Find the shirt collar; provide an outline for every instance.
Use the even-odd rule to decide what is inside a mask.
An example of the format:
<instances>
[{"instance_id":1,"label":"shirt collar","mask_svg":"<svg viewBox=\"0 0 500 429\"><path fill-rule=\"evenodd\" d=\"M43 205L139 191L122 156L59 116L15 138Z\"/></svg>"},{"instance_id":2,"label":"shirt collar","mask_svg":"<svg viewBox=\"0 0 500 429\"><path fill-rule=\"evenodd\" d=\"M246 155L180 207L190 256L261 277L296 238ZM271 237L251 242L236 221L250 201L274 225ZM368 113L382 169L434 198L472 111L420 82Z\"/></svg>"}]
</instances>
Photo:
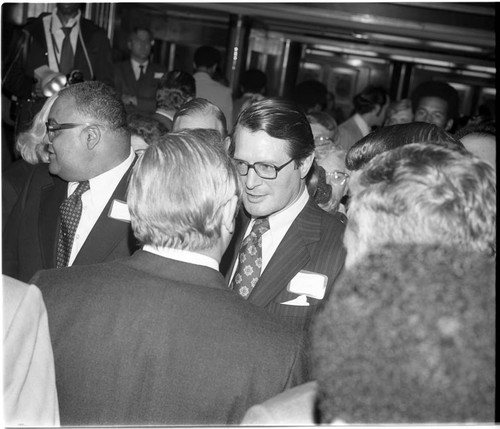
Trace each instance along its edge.
<instances>
[{"instance_id":1,"label":"shirt collar","mask_svg":"<svg viewBox=\"0 0 500 429\"><path fill-rule=\"evenodd\" d=\"M306 185L303 191L299 197L287 208L279 212L273 214L269 216L269 225L271 230L275 230L278 228L284 227L288 228L288 227L295 219L303 209L307 203L309 198L309 194Z\"/></svg>"},{"instance_id":2,"label":"shirt collar","mask_svg":"<svg viewBox=\"0 0 500 429\"><path fill-rule=\"evenodd\" d=\"M145 62L141 63L134 59L130 58L131 62L133 67L139 70L139 66L141 65L145 66L145 70L147 67L149 62L147 59Z\"/></svg>"},{"instance_id":3,"label":"shirt collar","mask_svg":"<svg viewBox=\"0 0 500 429\"><path fill-rule=\"evenodd\" d=\"M144 245L143 250L166 258L173 259L179 261L208 267L213 269L219 272L219 263L214 259L208 256L195 252L173 248L163 247L158 248L150 245Z\"/></svg>"},{"instance_id":4,"label":"shirt collar","mask_svg":"<svg viewBox=\"0 0 500 429\"><path fill-rule=\"evenodd\" d=\"M371 131L368 125L360 115L356 113L357 114L353 115L353 120L354 120L361 131L364 137L365 136L371 132Z\"/></svg>"}]
</instances>

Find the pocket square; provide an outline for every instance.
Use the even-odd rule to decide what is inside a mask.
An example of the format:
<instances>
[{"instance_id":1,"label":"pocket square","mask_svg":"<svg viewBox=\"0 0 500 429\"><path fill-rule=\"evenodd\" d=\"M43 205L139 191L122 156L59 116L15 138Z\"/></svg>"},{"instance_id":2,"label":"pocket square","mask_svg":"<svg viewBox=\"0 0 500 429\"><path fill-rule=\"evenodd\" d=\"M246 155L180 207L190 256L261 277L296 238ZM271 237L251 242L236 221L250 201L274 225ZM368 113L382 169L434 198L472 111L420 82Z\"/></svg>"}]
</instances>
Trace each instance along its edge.
<instances>
[{"instance_id":1,"label":"pocket square","mask_svg":"<svg viewBox=\"0 0 500 429\"><path fill-rule=\"evenodd\" d=\"M154 79L161 79L163 77L164 73L160 72L155 72L154 75Z\"/></svg>"},{"instance_id":2,"label":"pocket square","mask_svg":"<svg viewBox=\"0 0 500 429\"><path fill-rule=\"evenodd\" d=\"M301 270L290 282L287 287L287 291L292 293L309 297L319 300L323 299L325 294L328 277L325 275L304 270Z\"/></svg>"},{"instance_id":3,"label":"pocket square","mask_svg":"<svg viewBox=\"0 0 500 429\"><path fill-rule=\"evenodd\" d=\"M303 306L308 306L310 305L307 300L307 296L303 295L301 295L296 298L292 300L281 303L279 304L284 305Z\"/></svg>"},{"instance_id":4,"label":"pocket square","mask_svg":"<svg viewBox=\"0 0 500 429\"><path fill-rule=\"evenodd\" d=\"M131 222L130 214L128 208L127 204L125 202L118 200L113 200L110 211L109 212L108 217L118 220L127 222Z\"/></svg>"}]
</instances>

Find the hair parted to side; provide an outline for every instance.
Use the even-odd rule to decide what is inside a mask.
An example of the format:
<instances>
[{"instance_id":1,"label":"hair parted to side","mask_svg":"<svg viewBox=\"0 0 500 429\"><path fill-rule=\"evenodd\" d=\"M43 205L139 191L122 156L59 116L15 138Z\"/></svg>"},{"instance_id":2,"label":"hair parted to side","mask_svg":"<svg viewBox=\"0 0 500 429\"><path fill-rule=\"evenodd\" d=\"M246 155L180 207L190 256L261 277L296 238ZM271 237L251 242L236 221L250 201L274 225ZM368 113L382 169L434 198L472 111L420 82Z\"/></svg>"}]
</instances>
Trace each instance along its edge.
<instances>
[{"instance_id":1,"label":"hair parted to side","mask_svg":"<svg viewBox=\"0 0 500 429\"><path fill-rule=\"evenodd\" d=\"M134 234L141 244L147 244L157 247L166 247L194 251L211 248L221 235L222 207L235 195L240 195L238 176L232 161L218 145L204 142L198 131L185 130L168 134L154 145L149 146L136 163L131 178L128 191L128 202Z\"/></svg>"},{"instance_id":2,"label":"hair parted to side","mask_svg":"<svg viewBox=\"0 0 500 429\"><path fill-rule=\"evenodd\" d=\"M366 255L354 270L346 270L339 279L323 310L316 319L313 329L313 374L318 383L318 407L321 415L320 423L329 424L338 419L347 424L368 424L479 423L494 422L495 415L495 261L477 252L466 252L457 246L391 244Z\"/></svg>"},{"instance_id":3,"label":"hair parted to side","mask_svg":"<svg viewBox=\"0 0 500 429\"><path fill-rule=\"evenodd\" d=\"M295 160L296 167L302 160L314 152L315 147L314 140L310 125L306 116L294 102L280 98L268 98L254 103L240 113L237 119L232 133L231 140L230 153L234 155L234 138L239 128L245 128L252 132L263 131L274 138L285 140L288 144L288 155Z\"/></svg>"},{"instance_id":4,"label":"hair parted to side","mask_svg":"<svg viewBox=\"0 0 500 429\"><path fill-rule=\"evenodd\" d=\"M437 125L423 122L410 122L412 123L399 124L381 127L373 131L354 144L348 151L346 157L346 167L351 171L355 171L361 169L372 159L377 155L386 151L412 143L420 143L433 144L445 147L467 153L467 151L461 142Z\"/></svg>"},{"instance_id":5,"label":"hair parted to side","mask_svg":"<svg viewBox=\"0 0 500 429\"><path fill-rule=\"evenodd\" d=\"M127 115L124 104L115 89L99 81L86 81L81 83L71 85L64 88L59 92L59 97L73 97L76 107L76 111L89 119L96 122L114 132L126 136L131 134L127 126Z\"/></svg>"},{"instance_id":6,"label":"hair parted to side","mask_svg":"<svg viewBox=\"0 0 500 429\"><path fill-rule=\"evenodd\" d=\"M181 105L179 109L176 112L173 118L173 129L175 129L176 121L180 118L184 116L188 116L194 114L203 114L207 116L211 116L215 118L220 124L223 136L224 139L227 135L227 122L224 114L218 106L206 99L197 97L199 98L193 98Z\"/></svg>"},{"instance_id":7,"label":"hair parted to side","mask_svg":"<svg viewBox=\"0 0 500 429\"><path fill-rule=\"evenodd\" d=\"M50 111L54 103L59 96L58 92L47 99L39 112L35 116L32 121L29 129L19 134L15 143L15 148L24 160L30 164L36 164L40 162L49 163L49 154L46 148L46 144L44 141L46 134L46 123L48 119Z\"/></svg>"},{"instance_id":8,"label":"hair parted to side","mask_svg":"<svg viewBox=\"0 0 500 429\"><path fill-rule=\"evenodd\" d=\"M350 183L351 199L349 209L349 230L356 232L358 247L370 250L387 243L438 243L491 254L496 252L496 178L494 170L490 165L473 156L435 145L415 143L385 152L372 159L364 169L352 175Z\"/></svg>"}]
</instances>

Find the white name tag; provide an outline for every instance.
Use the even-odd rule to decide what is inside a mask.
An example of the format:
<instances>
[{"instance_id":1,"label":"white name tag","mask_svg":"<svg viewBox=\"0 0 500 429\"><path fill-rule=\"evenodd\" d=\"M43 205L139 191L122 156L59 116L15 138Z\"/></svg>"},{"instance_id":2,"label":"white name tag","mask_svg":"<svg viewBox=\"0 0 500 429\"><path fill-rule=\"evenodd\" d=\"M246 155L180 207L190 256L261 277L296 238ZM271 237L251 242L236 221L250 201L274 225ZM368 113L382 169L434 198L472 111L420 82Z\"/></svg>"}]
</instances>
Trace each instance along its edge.
<instances>
[{"instance_id":1,"label":"white name tag","mask_svg":"<svg viewBox=\"0 0 500 429\"><path fill-rule=\"evenodd\" d=\"M302 270L292 279L287 287L287 290L292 293L320 300L324 297L328 280L328 277L325 275L304 270Z\"/></svg>"},{"instance_id":2,"label":"white name tag","mask_svg":"<svg viewBox=\"0 0 500 429\"><path fill-rule=\"evenodd\" d=\"M116 219L121 221L130 222L130 220L131 222L130 215L127 204L125 202L117 200L113 200L111 208L108 216L111 218Z\"/></svg>"},{"instance_id":3,"label":"white name tag","mask_svg":"<svg viewBox=\"0 0 500 429\"><path fill-rule=\"evenodd\" d=\"M160 72L155 72L154 75L154 79L161 79L163 77L164 73Z\"/></svg>"}]
</instances>

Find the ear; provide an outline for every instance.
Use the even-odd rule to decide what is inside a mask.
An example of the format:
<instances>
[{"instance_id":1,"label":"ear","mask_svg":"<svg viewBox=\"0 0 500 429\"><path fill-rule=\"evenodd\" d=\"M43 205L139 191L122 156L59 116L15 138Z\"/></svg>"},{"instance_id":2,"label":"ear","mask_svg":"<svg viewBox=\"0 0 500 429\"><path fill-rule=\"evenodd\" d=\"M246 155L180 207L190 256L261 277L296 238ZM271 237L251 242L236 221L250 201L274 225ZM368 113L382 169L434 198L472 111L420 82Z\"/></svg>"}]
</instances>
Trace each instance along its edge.
<instances>
[{"instance_id":1,"label":"ear","mask_svg":"<svg viewBox=\"0 0 500 429\"><path fill-rule=\"evenodd\" d=\"M234 195L231 199L226 202L222 208L222 227L227 230L230 235L234 233L236 213L238 206L238 196Z\"/></svg>"},{"instance_id":2,"label":"ear","mask_svg":"<svg viewBox=\"0 0 500 429\"><path fill-rule=\"evenodd\" d=\"M301 179L305 179L313 163L315 156L314 152L307 157L302 160L299 166L299 167L301 174Z\"/></svg>"},{"instance_id":3,"label":"ear","mask_svg":"<svg viewBox=\"0 0 500 429\"><path fill-rule=\"evenodd\" d=\"M449 119L446 123L445 127L445 131L449 131L452 127L454 123L454 120L453 119Z\"/></svg>"},{"instance_id":4,"label":"ear","mask_svg":"<svg viewBox=\"0 0 500 429\"><path fill-rule=\"evenodd\" d=\"M132 44L131 40L128 40L127 45L128 49L131 50L132 48Z\"/></svg>"},{"instance_id":5,"label":"ear","mask_svg":"<svg viewBox=\"0 0 500 429\"><path fill-rule=\"evenodd\" d=\"M84 129L86 143L87 147L89 150L93 150L101 140L101 130L96 126L89 126Z\"/></svg>"}]
</instances>

